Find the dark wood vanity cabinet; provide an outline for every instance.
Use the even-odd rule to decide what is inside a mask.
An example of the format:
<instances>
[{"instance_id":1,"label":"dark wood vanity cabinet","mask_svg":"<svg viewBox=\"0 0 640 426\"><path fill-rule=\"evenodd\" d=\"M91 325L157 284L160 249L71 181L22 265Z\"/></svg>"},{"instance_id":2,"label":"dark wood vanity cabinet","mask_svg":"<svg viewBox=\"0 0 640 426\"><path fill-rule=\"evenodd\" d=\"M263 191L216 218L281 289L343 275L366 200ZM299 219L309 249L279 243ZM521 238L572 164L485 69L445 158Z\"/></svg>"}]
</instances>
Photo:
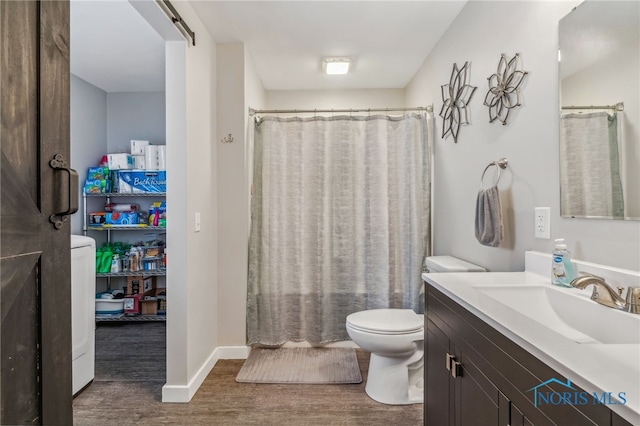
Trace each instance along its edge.
<instances>
[{"instance_id":1,"label":"dark wood vanity cabinet","mask_svg":"<svg viewBox=\"0 0 640 426\"><path fill-rule=\"evenodd\" d=\"M428 426L468 426L477 425L522 426L563 425L632 426L603 404L570 405L544 405L534 406L532 389L552 378L567 382L565 378L470 312L430 285L428 287L426 304L425 355L425 404L424 423ZM538 389L553 391L549 384Z\"/></svg>"},{"instance_id":2,"label":"dark wood vanity cabinet","mask_svg":"<svg viewBox=\"0 0 640 426\"><path fill-rule=\"evenodd\" d=\"M425 425L481 425L488 424L505 425L510 424L509 413L509 401L490 381L467 354L455 346L454 342L438 328L430 324L426 331L426 345L428 349L425 360L427 376L425 393L428 397L425 406Z\"/></svg>"}]
</instances>

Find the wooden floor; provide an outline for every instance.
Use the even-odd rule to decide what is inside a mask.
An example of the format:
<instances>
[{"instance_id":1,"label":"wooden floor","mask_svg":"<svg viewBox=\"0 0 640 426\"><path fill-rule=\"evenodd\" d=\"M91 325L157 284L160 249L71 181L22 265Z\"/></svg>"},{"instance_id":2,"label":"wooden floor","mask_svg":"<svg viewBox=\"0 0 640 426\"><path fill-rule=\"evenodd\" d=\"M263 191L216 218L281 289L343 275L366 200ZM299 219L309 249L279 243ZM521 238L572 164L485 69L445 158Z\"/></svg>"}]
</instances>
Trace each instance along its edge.
<instances>
[{"instance_id":1,"label":"wooden floor","mask_svg":"<svg viewBox=\"0 0 640 426\"><path fill-rule=\"evenodd\" d=\"M357 385L288 385L235 383L235 378L244 360L222 360L217 363L189 404L161 403L161 391L165 381L165 323L129 323L122 325L100 325L96 331L96 376L92 384L74 399L74 425L81 425L249 425L423 425L423 405L393 406L378 403L367 397L364 391L369 358L368 353L358 350L358 358L364 382Z\"/></svg>"}]
</instances>

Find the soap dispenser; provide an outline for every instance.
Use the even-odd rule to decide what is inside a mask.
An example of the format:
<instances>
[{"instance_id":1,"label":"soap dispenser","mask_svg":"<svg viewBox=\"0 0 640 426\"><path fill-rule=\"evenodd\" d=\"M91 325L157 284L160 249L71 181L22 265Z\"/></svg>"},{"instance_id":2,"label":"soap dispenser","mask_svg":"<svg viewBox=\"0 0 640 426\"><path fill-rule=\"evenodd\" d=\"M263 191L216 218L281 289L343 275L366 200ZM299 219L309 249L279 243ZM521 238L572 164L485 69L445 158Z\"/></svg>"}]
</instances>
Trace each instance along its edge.
<instances>
[{"instance_id":1,"label":"soap dispenser","mask_svg":"<svg viewBox=\"0 0 640 426\"><path fill-rule=\"evenodd\" d=\"M552 254L552 284L564 287L571 287L571 282L574 277L573 268L571 262L571 254L568 250L563 238L555 239L555 248Z\"/></svg>"}]
</instances>

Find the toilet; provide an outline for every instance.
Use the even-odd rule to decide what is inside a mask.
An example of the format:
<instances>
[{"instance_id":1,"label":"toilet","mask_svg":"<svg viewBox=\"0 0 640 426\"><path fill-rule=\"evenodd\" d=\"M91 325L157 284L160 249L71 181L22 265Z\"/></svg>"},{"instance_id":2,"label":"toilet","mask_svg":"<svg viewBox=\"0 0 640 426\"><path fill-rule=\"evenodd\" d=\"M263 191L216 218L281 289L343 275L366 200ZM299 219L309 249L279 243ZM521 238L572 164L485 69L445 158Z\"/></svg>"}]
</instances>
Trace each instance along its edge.
<instances>
[{"instance_id":1,"label":"toilet","mask_svg":"<svg viewBox=\"0 0 640 426\"><path fill-rule=\"evenodd\" d=\"M368 396L378 402L393 405L401 405L423 403L424 396L423 367L424 345L424 316L417 314L411 309L373 309L352 313L346 317L346 328L349 336L360 348L371 353L369 368L365 390ZM484 268L450 256L435 256L426 258L425 263L428 272L484 272Z\"/></svg>"}]
</instances>

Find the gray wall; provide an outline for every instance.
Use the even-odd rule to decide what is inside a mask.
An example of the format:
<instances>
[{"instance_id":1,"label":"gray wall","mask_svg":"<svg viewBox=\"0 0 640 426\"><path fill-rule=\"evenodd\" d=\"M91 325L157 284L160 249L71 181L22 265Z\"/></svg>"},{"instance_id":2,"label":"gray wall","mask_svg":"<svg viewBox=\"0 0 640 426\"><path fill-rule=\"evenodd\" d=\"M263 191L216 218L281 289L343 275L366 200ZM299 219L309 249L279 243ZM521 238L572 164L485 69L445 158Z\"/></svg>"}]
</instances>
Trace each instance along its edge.
<instances>
[{"instance_id":1,"label":"gray wall","mask_svg":"<svg viewBox=\"0 0 640 426\"><path fill-rule=\"evenodd\" d=\"M572 0L564 2L528 1L472 1L468 2L407 88L407 104L416 105L434 102L436 121L434 196L434 249L436 254L450 254L497 271L519 271L524 269L524 252L529 249L549 253L554 248L553 238L564 238L576 259L633 270L640 270L640 221L625 221L561 218L559 210L559 98L557 50L558 44L558 21L580 2ZM503 209L506 240L498 249L480 245L474 235L475 202L482 173L486 165L501 157L509 158L509 168L503 172L499 184ZM488 108L482 104L488 89L487 78L495 72L502 52L511 58L516 52L521 54L521 69L530 71L522 87L522 106L514 110L505 126L497 122L489 123ZM441 86L449 81L453 63L463 66L466 60L470 62L470 84L478 87L469 104L470 124L461 126L457 144L451 138L441 139L442 121L438 114L442 105ZM551 240L534 238L534 207L551 207Z\"/></svg>"},{"instance_id":2,"label":"gray wall","mask_svg":"<svg viewBox=\"0 0 640 426\"><path fill-rule=\"evenodd\" d=\"M165 99L165 92L127 92L125 93L109 93L107 97L107 148L109 153L130 152L130 140L149 140L152 145L164 145L166 140L165 130L166 126Z\"/></svg>"},{"instance_id":3,"label":"gray wall","mask_svg":"<svg viewBox=\"0 0 640 426\"><path fill-rule=\"evenodd\" d=\"M71 154L70 165L79 173L79 190L78 194L80 207L82 204L82 188L87 175L87 168L99 164L102 155L106 152L107 140L107 93L74 75L71 75L71 128L70 132ZM82 231L82 217L83 213L81 210L72 216L71 223L71 233L80 235Z\"/></svg>"}]
</instances>

